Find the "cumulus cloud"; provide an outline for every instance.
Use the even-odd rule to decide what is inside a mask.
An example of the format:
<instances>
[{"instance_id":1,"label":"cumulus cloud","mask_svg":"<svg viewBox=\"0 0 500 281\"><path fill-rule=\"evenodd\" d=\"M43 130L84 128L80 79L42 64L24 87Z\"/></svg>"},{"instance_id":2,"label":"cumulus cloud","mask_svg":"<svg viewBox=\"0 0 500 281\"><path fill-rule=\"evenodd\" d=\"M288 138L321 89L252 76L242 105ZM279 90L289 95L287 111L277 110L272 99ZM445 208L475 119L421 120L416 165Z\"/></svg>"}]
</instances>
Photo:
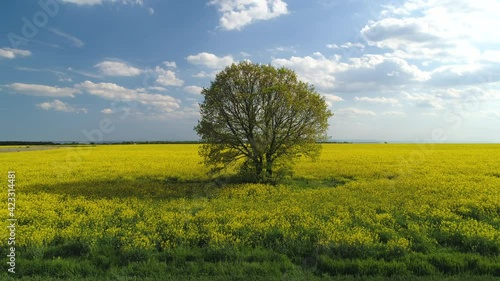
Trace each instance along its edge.
<instances>
[{"instance_id":1,"label":"cumulus cloud","mask_svg":"<svg viewBox=\"0 0 500 281\"><path fill-rule=\"evenodd\" d=\"M213 71L209 73L208 73L204 71L201 71L193 75L193 77L198 78L214 78L216 75L218 71Z\"/></svg>"},{"instance_id":2,"label":"cumulus cloud","mask_svg":"<svg viewBox=\"0 0 500 281\"><path fill-rule=\"evenodd\" d=\"M27 50L18 49L8 48L0 48L0 58L15 59L13 58L19 57L23 57L30 56L31 54L31 52Z\"/></svg>"},{"instance_id":3,"label":"cumulus cloud","mask_svg":"<svg viewBox=\"0 0 500 281\"><path fill-rule=\"evenodd\" d=\"M500 91L497 86L493 87L471 86L466 87L462 88L454 88L436 89L431 92L441 99L458 99L464 101L474 99L480 101L487 101L500 100Z\"/></svg>"},{"instance_id":4,"label":"cumulus cloud","mask_svg":"<svg viewBox=\"0 0 500 281\"><path fill-rule=\"evenodd\" d=\"M113 110L109 108L106 108L102 110L101 109L101 113L106 114L113 114L114 112Z\"/></svg>"},{"instance_id":5,"label":"cumulus cloud","mask_svg":"<svg viewBox=\"0 0 500 281\"><path fill-rule=\"evenodd\" d=\"M267 20L288 14L287 3L282 0L212 0L208 4L216 6L221 14L222 14L219 21L221 27L225 30L240 30L244 27L257 21Z\"/></svg>"},{"instance_id":6,"label":"cumulus cloud","mask_svg":"<svg viewBox=\"0 0 500 281\"><path fill-rule=\"evenodd\" d=\"M295 70L303 81L314 84L317 87L322 90L330 90L335 88L335 80L336 82L335 74L347 69L348 65L339 61L338 58L328 59L322 57L318 58L314 58L310 56L300 57L293 56L289 59L280 58L272 60L272 64L279 67L286 67Z\"/></svg>"},{"instance_id":7,"label":"cumulus cloud","mask_svg":"<svg viewBox=\"0 0 500 281\"><path fill-rule=\"evenodd\" d=\"M326 47L332 49L346 49L355 48L364 49L365 47L363 44L358 42L358 43L347 42L345 43L340 45L334 44L327 44Z\"/></svg>"},{"instance_id":8,"label":"cumulus cloud","mask_svg":"<svg viewBox=\"0 0 500 281\"><path fill-rule=\"evenodd\" d=\"M469 64L453 64L443 65L436 68L431 72L431 80L428 82L433 86L438 86L442 87L464 85L462 86L477 85L483 85L500 81L500 65L492 64L471 63Z\"/></svg>"},{"instance_id":9,"label":"cumulus cloud","mask_svg":"<svg viewBox=\"0 0 500 281\"><path fill-rule=\"evenodd\" d=\"M336 112L335 112L337 116L346 117L350 118L360 116L374 116L378 115L374 112L369 110L360 109L351 107L347 108L344 108L340 109Z\"/></svg>"},{"instance_id":10,"label":"cumulus cloud","mask_svg":"<svg viewBox=\"0 0 500 281\"><path fill-rule=\"evenodd\" d=\"M331 108L333 108L333 105L337 103L338 102L344 101L344 99L338 96L331 94L321 94L324 96L326 104Z\"/></svg>"},{"instance_id":11,"label":"cumulus cloud","mask_svg":"<svg viewBox=\"0 0 500 281\"><path fill-rule=\"evenodd\" d=\"M355 101L377 104L408 105L438 109L449 106L452 94L463 96L471 93L470 87L490 85L495 89L494 83L500 81L500 53L493 44L500 43L500 37L491 38L500 22L496 11L500 10L500 5L498 1L487 0L478 4L463 0L452 1L422 0L406 0L401 3L385 6L383 12L360 29L360 35L364 42L351 42L327 44L327 48L338 51L337 55L328 57L318 51L309 56L294 56L287 58L273 58L272 65L283 66L295 70L301 80L313 84L322 92L394 94L394 92L406 92L401 99L378 97L354 97ZM478 95L483 98L493 99L492 91ZM458 92L442 92L454 87Z\"/></svg>"},{"instance_id":12,"label":"cumulus cloud","mask_svg":"<svg viewBox=\"0 0 500 281\"><path fill-rule=\"evenodd\" d=\"M407 92L403 93L403 98L408 101L408 102L414 106L422 108L425 108L440 109L444 108L444 104L442 100L443 99L441 99L435 95L423 93L405 93Z\"/></svg>"},{"instance_id":13,"label":"cumulus cloud","mask_svg":"<svg viewBox=\"0 0 500 281\"><path fill-rule=\"evenodd\" d=\"M481 115L486 118L494 120L499 120L500 122L500 111L483 111L485 112L481 112Z\"/></svg>"},{"instance_id":14,"label":"cumulus cloud","mask_svg":"<svg viewBox=\"0 0 500 281\"><path fill-rule=\"evenodd\" d=\"M51 110L64 112L73 113L88 113L87 109L83 108L76 108L70 105L69 104L56 99L51 102L45 102L35 105L39 108L47 111Z\"/></svg>"},{"instance_id":15,"label":"cumulus cloud","mask_svg":"<svg viewBox=\"0 0 500 281\"><path fill-rule=\"evenodd\" d=\"M395 98L379 97L357 97L357 95L354 99L355 101L359 101L371 103L382 104L389 104L395 106L395 105L399 105L399 100Z\"/></svg>"},{"instance_id":16,"label":"cumulus cloud","mask_svg":"<svg viewBox=\"0 0 500 281\"><path fill-rule=\"evenodd\" d=\"M90 81L85 81L85 82L75 85L75 87L92 95L100 97L107 100L136 103L150 107L156 111L167 112L171 112L179 108L180 108L180 100L179 100L167 95L155 94L148 93L145 89L129 89L113 83L94 83Z\"/></svg>"},{"instance_id":17,"label":"cumulus cloud","mask_svg":"<svg viewBox=\"0 0 500 281\"><path fill-rule=\"evenodd\" d=\"M481 54L480 47L482 43L492 44L500 43L500 38L490 36L496 32L496 26L500 26L500 19L497 15L500 8L500 2L493 0L488 0L476 2L465 0L445 0L441 1L431 0L408 0L398 5L387 5L379 20L369 22L361 31L362 36L367 40L370 45L393 50L396 55L403 58L415 59L422 59L441 62L455 62L474 61L480 58Z\"/></svg>"},{"instance_id":18,"label":"cumulus cloud","mask_svg":"<svg viewBox=\"0 0 500 281\"><path fill-rule=\"evenodd\" d=\"M147 88L150 90L159 91L161 92L166 91L168 91L166 88L158 86L152 86Z\"/></svg>"},{"instance_id":19,"label":"cumulus cloud","mask_svg":"<svg viewBox=\"0 0 500 281\"><path fill-rule=\"evenodd\" d=\"M371 22L364 27L361 31L363 37L368 41L370 45L385 49L389 49L393 51L393 55L400 58L411 59L418 59L445 62L461 61L465 58L472 60L481 56L480 51L473 46L469 41L458 37L454 38L448 36L448 34L441 34L433 28L435 23L427 22L421 18L386 18L376 22Z\"/></svg>"},{"instance_id":20,"label":"cumulus cloud","mask_svg":"<svg viewBox=\"0 0 500 281\"><path fill-rule=\"evenodd\" d=\"M345 100L341 97L331 94L323 94L323 95L327 101L337 102L342 101L343 101Z\"/></svg>"},{"instance_id":21,"label":"cumulus cloud","mask_svg":"<svg viewBox=\"0 0 500 281\"><path fill-rule=\"evenodd\" d=\"M222 69L227 66L230 65L235 62L232 56L228 55L223 57L219 57L213 54L205 52L203 52L196 55L191 55L186 58L188 62L195 65L199 65L214 69Z\"/></svg>"},{"instance_id":22,"label":"cumulus cloud","mask_svg":"<svg viewBox=\"0 0 500 281\"><path fill-rule=\"evenodd\" d=\"M45 85L35 84L13 83L6 86L11 89L17 93L28 95L36 96L53 97L72 97L81 92L77 89L66 87L63 88Z\"/></svg>"},{"instance_id":23,"label":"cumulus cloud","mask_svg":"<svg viewBox=\"0 0 500 281\"><path fill-rule=\"evenodd\" d=\"M290 59L273 59L272 65L288 67L296 71L300 78L307 82L311 83L322 90L336 90L342 92L367 91L377 89L397 88L409 84L421 82L430 79L430 74L424 71L402 59L391 57L387 57L383 55L368 54L357 58L351 58L345 62L341 61L339 55L332 58L326 58L322 56L291 57Z\"/></svg>"},{"instance_id":24,"label":"cumulus cloud","mask_svg":"<svg viewBox=\"0 0 500 281\"><path fill-rule=\"evenodd\" d=\"M129 66L127 63L119 61L111 61L107 60L94 65L94 67L98 68L101 73L108 76L121 76L128 77L140 75L143 71L139 69L132 66Z\"/></svg>"},{"instance_id":25,"label":"cumulus cloud","mask_svg":"<svg viewBox=\"0 0 500 281\"><path fill-rule=\"evenodd\" d=\"M368 54L358 58L350 58L351 63L348 71L344 72L346 77L355 77L355 79L349 79L358 82L378 82L387 85L398 85L407 84L413 82L421 82L430 79L430 73L421 70L416 66L409 63L403 59L380 55Z\"/></svg>"},{"instance_id":26,"label":"cumulus cloud","mask_svg":"<svg viewBox=\"0 0 500 281\"><path fill-rule=\"evenodd\" d=\"M382 48L399 49L412 42L419 43L425 43L434 41L440 38L439 36L432 34L428 23L420 21L416 18L406 18L402 19L394 18L385 18L379 21L368 23L361 31L361 33L368 42Z\"/></svg>"},{"instance_id":27,"label":"cumulus cloud","mask_svg":"<svg viewBox=\"0 0 500 281\"><path fill-rule=\"evenodd\" d=\"M407 114L405 112L397 111L388 111L383 113L382 114L382 115L389 116L402 116Z\"/></svg>"},{"instance_id":28,"label":"cumulus cloud","mask_svg":"<svg viewBox=\"0 0 500 281\"><path fill-rule=\"evenodd\" d=\"M482 61L489 62L500 63L500 50L485 50L482 54L481 59L482 57Z\"/></svg>"},{"instance_id":29,"label":"cumulus cloud","mask_svg":"<svg viewBox=\"0 0 500 281\"><path fill-rule=\"evenodd\" d=\"M202 87L196 86L186 86L184 89L184 91L190 94L201 94L201 92L203 89Z\"/></svg>"},{"instance_id":30,"label":"cumulus cloud","mask_svg":"<svg viewBox=\"0 0 500 281\"><path fill-rule=\"evenodd\" d=\"M175 72L171 70L167 70L157 66L154 71L157 76L156 82L161 85L164 86L182 86L185 82L177 77Z\"/></svg>"},{"instance_id":31,"label":"cumulus cloud","mask_svg":"<svg viewBox=\"0 0 500 281\"><path fill-rule=\"evenodd\" d=\"M163 64L168 68L176 69L177 67L176 62L172 61L164 61Z\"/></svg>"},{"instance_id":32,"label":"cumulus cloud","mask_svg":"<svg viewBox=\"0 0 500 281\"><path fill-rule=\"evenodd\" d=\"M290 53L295 53L297 52L294 46L279 46L277 47L266 49L267 51L272 53L275 54L287 52Z\"/></svg>"}]
</instances>

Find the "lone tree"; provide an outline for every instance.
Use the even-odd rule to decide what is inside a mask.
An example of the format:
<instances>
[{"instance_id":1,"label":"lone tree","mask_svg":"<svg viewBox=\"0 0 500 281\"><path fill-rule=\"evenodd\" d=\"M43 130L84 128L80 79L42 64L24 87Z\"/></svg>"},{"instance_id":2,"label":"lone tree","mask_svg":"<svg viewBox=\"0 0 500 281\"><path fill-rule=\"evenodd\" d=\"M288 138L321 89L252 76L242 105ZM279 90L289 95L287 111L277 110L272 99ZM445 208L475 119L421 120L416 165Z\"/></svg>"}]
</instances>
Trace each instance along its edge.
<instances>
[{"instance_id":1,"label":"lone tree","mask_svg":"<svg viewBox=\"0 0 500 281\"><path fill-rule=\"evenodd\" d=\"M216 75L209 88L203 88L204 102L200 105L201 117L195 129L203 143L199 152L207 166L211 166L211 172L216 173L232 165L236 165L246 180L257 182L274 182L290 174L293 160L302 156L314 158L319 155L321 147L317 142L325 139L328 126L328 118L333 115L328 109L324 99L315 91L314 87L298 80L294 71L286 68L275 68L269 65L262 65L244 61L227 67Z\"/></svg>"}]
</instances>

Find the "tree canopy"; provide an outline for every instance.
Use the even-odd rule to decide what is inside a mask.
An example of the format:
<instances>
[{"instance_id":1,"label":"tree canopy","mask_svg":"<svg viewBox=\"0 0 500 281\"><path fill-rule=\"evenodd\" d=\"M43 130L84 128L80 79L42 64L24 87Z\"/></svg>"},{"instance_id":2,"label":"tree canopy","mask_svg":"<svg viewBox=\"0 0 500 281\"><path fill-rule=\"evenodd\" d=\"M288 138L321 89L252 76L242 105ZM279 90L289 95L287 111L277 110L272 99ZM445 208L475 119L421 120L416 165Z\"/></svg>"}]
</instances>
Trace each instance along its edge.
<instances>
[{"instance_id":1,"label":"tree canopy","mask_svg":"<svg viewBox=\"0 0 500 281\"><path fill-rule=\"evenodd\" d=\"M235 164L248 181L266 182L275 181L290 173L293 160L302 156L314 158L319 155L321 147L317 142L325 139L328 126L328 118L333 115L329 110L323 97L317 93L312 85L299 81L294 71L286 68L276 68L270 65L255 64L245 61L227 67L216 75L209 88L203 88L204 101L200 106L201 118L195 128L203 143L199 151L205 164L215 173Z\"/></svg>"}]
</instances>

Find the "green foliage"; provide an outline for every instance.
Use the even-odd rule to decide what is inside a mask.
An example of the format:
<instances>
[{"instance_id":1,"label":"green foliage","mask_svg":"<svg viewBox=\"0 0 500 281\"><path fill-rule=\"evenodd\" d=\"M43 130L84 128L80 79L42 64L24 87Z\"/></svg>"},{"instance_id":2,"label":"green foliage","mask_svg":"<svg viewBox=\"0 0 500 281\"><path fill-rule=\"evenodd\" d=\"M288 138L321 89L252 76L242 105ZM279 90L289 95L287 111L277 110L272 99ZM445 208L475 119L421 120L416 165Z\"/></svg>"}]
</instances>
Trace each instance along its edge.
<instances>
[{"instance_id":1,"label":"green foliage","mask_svg":"<svg viewBox=\"0 0 500 281\"><path fill-rule=\"evenodd\" d=\"M54 246L51 246L46 249L44 254L44 258L61 258L80 257L84 257L90 252L90 248L87 244L80 241L70 241L66 242L53 242Z\"/></svg>"},{"instance_id":2,"label":"green foliage","mask_svg":"<svg viewBox=\"0 0 500 281\"><path fill-rule=\"evenodd\" d=\"M249 182L260 182L275 183L290 175L292 171L291 167L294 159L306 156L313 158L319 156L320 146L315 143L324 139L328 124L328 118L333 114L328 110L324 99L308 84L298 81L296 74L291 70L284 68L277 69L269 65L254 64L246 61L227 67L216 76L210 87L203 90L204 102L200 105L201 117L195 129L204 143L200 150L200 156L214 175L231 166L236 166L242 178Z\"/></svg>"}]
</instances>

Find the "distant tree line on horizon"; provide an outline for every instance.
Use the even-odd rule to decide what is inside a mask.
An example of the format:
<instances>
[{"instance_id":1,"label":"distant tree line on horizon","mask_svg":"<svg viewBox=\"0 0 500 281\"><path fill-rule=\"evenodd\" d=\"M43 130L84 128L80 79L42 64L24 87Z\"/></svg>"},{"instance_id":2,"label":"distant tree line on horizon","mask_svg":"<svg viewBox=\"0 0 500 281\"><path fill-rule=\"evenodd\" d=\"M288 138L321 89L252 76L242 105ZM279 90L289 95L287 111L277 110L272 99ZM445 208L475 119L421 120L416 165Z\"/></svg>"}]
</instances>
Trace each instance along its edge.
<instances>
[{"instance_id":1,"label":"distant tree line on horizon","mask_svg":"<svg viewBox=\"0 0 500 281\"><path fill-rule=\"evenodd\" d=\"M0 146L16 146L39 145L89 145L87 144L94 145L98 144L101 145L110 145L131 144L199 144L203 142L199 141L121 141L99 142L64 142L42 141L0 141ZM332 141L321 141L320 143L345 144L351 144L354 142L350 142L344 141L345 142Z\"/></svg>"},{"instance_id":2,"label":"distant tree line on horizon","mask_svg":"<svg viewBox=\"0 0 500 281\"><path fill-rule=\"evenodd\" d=\"M98 142L64 142L42 141L0 141L0 146L19 145L83 145L87 144L94 145L98 144L102 145L131 144L199 144L203 142L199 141L120 141ZM320 143L328 143L347 144L351 144L354 142L344 141L321 141Z\"/></svg>"}]
</instances>

